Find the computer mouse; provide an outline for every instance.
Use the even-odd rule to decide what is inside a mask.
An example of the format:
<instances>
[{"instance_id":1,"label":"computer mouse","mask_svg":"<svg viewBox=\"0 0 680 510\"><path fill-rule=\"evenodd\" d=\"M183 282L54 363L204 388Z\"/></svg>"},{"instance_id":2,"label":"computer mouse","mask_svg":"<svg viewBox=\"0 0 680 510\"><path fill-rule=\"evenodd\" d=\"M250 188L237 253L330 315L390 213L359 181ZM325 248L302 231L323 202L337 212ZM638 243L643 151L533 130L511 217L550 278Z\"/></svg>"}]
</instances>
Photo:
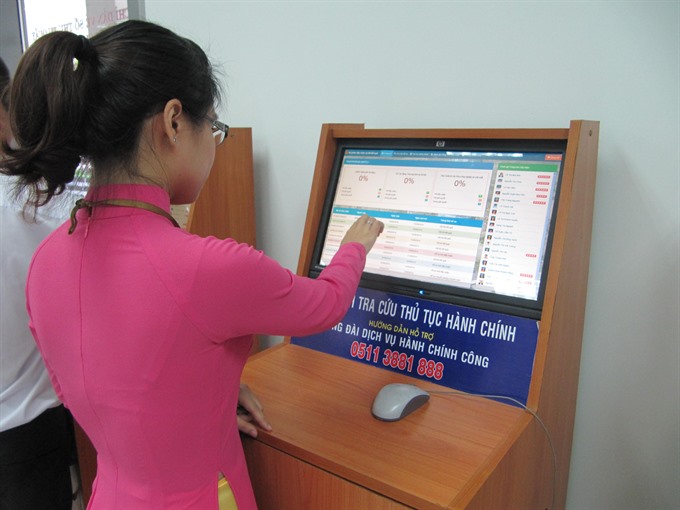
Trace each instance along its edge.
<instances>
[{"instance_id":1,"label":"computer mouse","mask_svg":"<svg viewBox=\"0 0 680 510\"><path fill-rule=\"evenodd\" d=\"M396 421L403 418L422 406L429 400L430 396L426 391L412 384L392 383L383 387L376 396L373 402L372 409L372 413L375 418L385 421Z\"/></svg>"}]
</instances>

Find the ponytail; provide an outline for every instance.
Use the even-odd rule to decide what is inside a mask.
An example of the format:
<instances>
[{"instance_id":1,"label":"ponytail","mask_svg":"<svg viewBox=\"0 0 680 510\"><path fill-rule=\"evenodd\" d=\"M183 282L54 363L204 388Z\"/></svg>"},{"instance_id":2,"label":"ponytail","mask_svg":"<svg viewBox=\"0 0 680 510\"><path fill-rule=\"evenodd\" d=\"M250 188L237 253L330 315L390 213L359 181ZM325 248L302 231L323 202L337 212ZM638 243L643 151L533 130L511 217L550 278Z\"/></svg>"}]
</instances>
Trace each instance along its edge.
<instances>
[{"instance_id":1,"label":"ponytail","mask_svg":"<svg viewBox=\"0 0 680 510\"><path fill-rule=\"evenodd\" d=\"M54 195L62 192L66 184L72 181L82 155L86 153L87 112L90 106L90 99L96 95L97 54L89 39L67 32L54 32L42 37L31 46L21 60L16 71L9 98L11 125L18 148L5 148L9 158L2 163L2 173L19 177L19 185L30 189L28 202L36 207L46 204Z\"/></svg>"}]
</instances>

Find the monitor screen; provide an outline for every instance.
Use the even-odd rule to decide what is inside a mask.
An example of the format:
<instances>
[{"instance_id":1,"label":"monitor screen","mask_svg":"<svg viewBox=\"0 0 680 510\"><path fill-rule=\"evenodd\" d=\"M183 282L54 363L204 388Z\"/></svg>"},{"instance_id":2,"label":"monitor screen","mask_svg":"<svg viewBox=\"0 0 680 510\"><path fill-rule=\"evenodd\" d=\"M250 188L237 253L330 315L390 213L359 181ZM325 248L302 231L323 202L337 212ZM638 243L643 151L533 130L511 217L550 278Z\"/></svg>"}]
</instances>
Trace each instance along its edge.
<instances>
[{"instance_id":1,"label":"monitor screen","mask_svg":"<svg viewBox=\"0 0 680 510\"><path fill-rule=\"evenodd\" d=\"M336 153L312 262L311 276L315 276L330 262L349 226L364 213L383 221L385 229L368 256L362 282L362 286L421 296L429 299L509 312L530 317L540 315L546 271L566 140L374 140L342 140Z\"/></svg>"}]
</instances>

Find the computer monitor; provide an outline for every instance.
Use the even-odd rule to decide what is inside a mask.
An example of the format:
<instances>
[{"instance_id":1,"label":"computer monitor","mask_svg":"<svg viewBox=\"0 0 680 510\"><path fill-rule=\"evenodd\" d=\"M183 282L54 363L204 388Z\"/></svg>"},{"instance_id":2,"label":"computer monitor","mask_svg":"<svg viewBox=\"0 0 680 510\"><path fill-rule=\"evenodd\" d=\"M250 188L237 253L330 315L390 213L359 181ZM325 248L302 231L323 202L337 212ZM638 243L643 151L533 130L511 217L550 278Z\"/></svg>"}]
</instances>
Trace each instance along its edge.
<instances>
[{"instance_id":1,"label":"computer monitor","mask_svg":"<svg viewBox=\"0 0 680 510\"><path fill-rule=\"evenodd\" d=\"M338 142L309 273L314 278L331 261L349 225L364 213L384 221L385 229L368 256L361 285L370 288L533 318L540 318L566 140L399 139L345 139Z\"/></svg>"}]
</instances>

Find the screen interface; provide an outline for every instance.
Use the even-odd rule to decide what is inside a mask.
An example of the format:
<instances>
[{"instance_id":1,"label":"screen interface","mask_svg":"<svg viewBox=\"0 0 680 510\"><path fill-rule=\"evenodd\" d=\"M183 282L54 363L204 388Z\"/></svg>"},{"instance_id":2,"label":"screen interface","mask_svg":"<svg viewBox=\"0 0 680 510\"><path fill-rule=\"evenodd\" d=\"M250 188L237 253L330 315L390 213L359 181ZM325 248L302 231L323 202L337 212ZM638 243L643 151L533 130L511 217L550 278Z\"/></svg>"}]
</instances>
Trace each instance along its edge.
<instances>
[{"instance_id":1,"label":"screen interface","mask_svg":"<svg viewBox=\"0 0 680 510\"><path fill-rule=\"evenodd\" d=\"M349 226L362 214L373 216L385 223L385 228L367 259L365 273L424 283L472 290L534 301L538 299L563 152L493 152L450 150L411 150L344 148L318 264L323 267L329 263Z\"/></svg>"}]
</instances>

